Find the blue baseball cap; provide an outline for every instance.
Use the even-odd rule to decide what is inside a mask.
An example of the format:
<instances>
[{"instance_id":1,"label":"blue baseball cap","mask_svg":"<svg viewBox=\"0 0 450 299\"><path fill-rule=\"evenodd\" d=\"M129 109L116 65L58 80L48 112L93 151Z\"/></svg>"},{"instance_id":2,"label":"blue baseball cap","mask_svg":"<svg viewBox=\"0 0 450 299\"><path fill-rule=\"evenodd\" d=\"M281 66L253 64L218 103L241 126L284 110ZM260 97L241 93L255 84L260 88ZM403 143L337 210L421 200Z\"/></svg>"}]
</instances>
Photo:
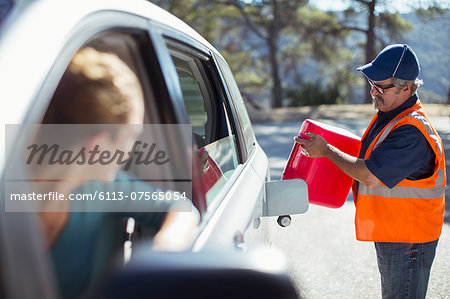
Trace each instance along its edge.
<instances>
[{"instance_id":1,"label":"blue baseball cap","mask_svg":"<svg viewBox=\"0 0 450 299\"><path fill-rule=\"evenodd\" d=\"M393 44L384 48L372 62L358 68L356 69L362 72L366 77L372 81L381 81L386 80L392 77L405 80L414 80L418 77L420 69L418 58L412 49L407 44Z\"/></svg>"}]
</instances>

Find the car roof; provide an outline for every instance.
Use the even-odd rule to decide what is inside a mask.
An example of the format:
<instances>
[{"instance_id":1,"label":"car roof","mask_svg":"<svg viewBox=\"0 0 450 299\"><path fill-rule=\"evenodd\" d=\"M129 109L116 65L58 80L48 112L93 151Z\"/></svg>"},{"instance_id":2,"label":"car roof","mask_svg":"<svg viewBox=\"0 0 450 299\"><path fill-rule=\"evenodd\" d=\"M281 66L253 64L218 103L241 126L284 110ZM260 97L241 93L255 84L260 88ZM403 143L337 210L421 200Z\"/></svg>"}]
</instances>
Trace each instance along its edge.
<instances>
[{"instance_id":1,"label":"car roof","mask_svg":"<svg viewBox=\"0 0 450 299\"><path fill-rule=\"evenodd\" d=\"M148 1L140 0L40 0L33 1L27 0L16 0L8 16L0 25L0 86L0 117L3 128L5 124L19 124L25 121L25 113L33 103L31 102L50 68L74 27L85 18L95 13L119 11L149 19L149 26L158 24L160 28L175 30L178 34L186 36L205 46L220 57L222 57L214 47L192 28L173 15ZM4 169L5 145L0 150L0 169ZM0 130L0 140L5 141L5 130Z\"/></svg>"},{"instance_id":2,"label":"car roof","mask_svg":"<svg viewBox=\"0 0 450 299\"><path fill-rule=\"evenodd\" d=\"M150 20L155 21L185 34L210 48L214 49L212 45L197 32L181 20L167 11L148 1L144 0L44 0L15 0L6 2L12 2L12 8L18 10L10 12L11 18L17 20L25 15L29 18L35 16L37 22L32 24L39 26L39 24L45 21L50 22L63 18L67 23L74 21L94 12L105 11L120 11L144 17ZM0 39L4 28L0 28ZM6 27L12 23L10 22L1 27ZM33 19L25 21L31 23Z\"/></svg>"}]
</instances>

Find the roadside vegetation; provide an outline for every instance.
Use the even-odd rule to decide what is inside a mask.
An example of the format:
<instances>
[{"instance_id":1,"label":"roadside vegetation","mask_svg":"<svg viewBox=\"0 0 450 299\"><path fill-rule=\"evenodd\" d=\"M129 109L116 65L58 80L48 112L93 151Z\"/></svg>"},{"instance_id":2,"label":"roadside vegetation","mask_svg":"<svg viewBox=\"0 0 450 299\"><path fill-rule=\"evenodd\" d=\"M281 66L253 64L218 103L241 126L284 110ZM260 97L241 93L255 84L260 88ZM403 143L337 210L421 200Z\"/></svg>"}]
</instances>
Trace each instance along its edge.
<instances>
[{"instance_id":1,"label":"roadside vegetation","mask_svg":"<svg viewBox=\"0 0 450 299\"><path fill-rule=\"evenodd\" d=\"M417 1L409 6L410 14L401 14L391 9L393 0L343 0L349 7L343 11L322 11L306 0L150 0L181 18L209 40L225 57L234 73L246 101L256 108L273 108L291 106L352 103L369 103L368 85L355 70L356 67L372 60L379 51L387 45L393 43L408 43L415 49L426 72L423 101L443 103L448 101L449 85L449 71L441 60L448 61L447 52L450 45L449 33L450 13L448 2L436 0ZM431 28L423 25L432 24Z\"/></svg>"}]
</instances>

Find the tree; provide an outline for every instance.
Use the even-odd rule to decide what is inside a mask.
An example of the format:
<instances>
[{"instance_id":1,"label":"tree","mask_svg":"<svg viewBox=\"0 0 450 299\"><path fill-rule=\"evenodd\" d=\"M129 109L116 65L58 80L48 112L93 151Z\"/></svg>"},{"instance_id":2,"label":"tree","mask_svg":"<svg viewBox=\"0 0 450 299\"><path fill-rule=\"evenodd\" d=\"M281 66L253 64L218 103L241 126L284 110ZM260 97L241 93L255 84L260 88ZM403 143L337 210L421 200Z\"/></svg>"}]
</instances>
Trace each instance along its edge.
<instances>
[{"instance_id":1,"label":"tree","mask_svg":"<svg viewBox=\"0 0 450 299\"><path fill-rule=\"evenodd\" d=\"M291 69L306 55L297 50L301 48L306 48L315 59L329 61L333 54L331 43L337 39L342 39L345 33L333 15L322 12L307 5L308 0L256 0L250 1L228 0L216 0L216 2L236 8L242 16L241 26L252 32L254 36L263 42L265 50L260 51L267 53L267 57L271 82L271 108L281 107L283 103L284 90L280 74L282 67L287 67L280 62L280 56L290 59L293 63ZM309 46L304 47L304 43Z\"/></svg>"},{"instance_id":2,"label":"tree","mask_svg":"<svg viewBox=\"0 0 450 299\"><path fill-rule=\"evenodd\" d=\"M291 24L290 22L295 18L295 14L298 8L304 5L308 1L302 0L298 1L294 0L286 0L282 1L276 0L265 0L241 1L237 0L223 1L215 1L221 4L235 7L242 14L244 26L252 31L255 36L264 41L268 54L272 84L272 94L271 105L273 108L282 106L282 101L283 97L282 86L280 76L279 60L278 58L280 42L280 37L283 30Z\"/></svg>"},{"instance_id":3,"label":"tree","mask_svg":"<svg viewBox=\"0 0 450 299\"><path fill-rule=\"evenodd\" d=\"M209 41L212 41L216 39L218 32L218 21L221 17L222 12L218 10L216 4L207 0L148 0L151 2L163 8L173 14L196 30Z\"/></svg>"},{"instance_id":4,"label":"tree","mask_svg":"<svg viewBox=\"0 0 450 299\"><path fill-rule=\"evenodd\" d=\"M320 79L322 85L329 85L323 80L330 80L342 82L341 77L349 78L344 68L342 68L343 55L345 38L348 31L343 29L338 22L336 16L307 5L308 0L255 0L251 1L229 0L214 0L210 1L202 0L151 0L155 3L178 16L211 41L227 60L245 97L254 104L259 101L251 96L255 93L264 94L269 87L271 92L271 107L282 107L285 93L285 87L291 84L291 90L300 89L297 82L310 82L313 76L308 76L307 80L303 80L298 70L300 63L305 60L323 61L329 64L325 67L327 74ZM339 83L340 90L352 81L345 79L343 84ZM332 76L338 77L337 81Z\"/></svg>"},{"instance_id":5,"label":"tree","mask_svg":"<svg viewBox=\"0 0 450 299\"><path fill-rule=\"evenodd\" d=\"M389 41L401 39L405 34L413 28L413 25L402 18L398 12L389 12L387 9L391 1L375 0L352 0L351 5L344 13L345 17L341 24L345 28L352 31L362 32L366 36L365 51L365 62L369 62L373 60L378 52L389 43L385 38L389 38ZM365 26L354 25L356 16L357 18L361 12L366 13L366 22ZM369 85L366 85L366 96L365 101L369 103L372 101L370 94L370 90Z\"/></svg>"},{"instance_id":6,"label":"tree","mask_svg":"<svg viewBox=\"0 0 450 299\"><path fill-rule=\"evenodd\" d=\"M291 58L292 64L299 63L295 68L304 72L294 77L297 82L302 83L293 86L294 89L298 88L303 89L306 82L312 82L321 89L338 90L342 98L334 101L339 102L354 90L352 87L357 77L353 73L350 66L352 62L353 54L346 44L346 38L349 32L340 25L336 14L322 11L310 6L306 6L299 9L297 13L297 17L293 27L287 31L287 36L289 40L294 42L290 44L290 48L285 47L282 53L283 57L289 58L290 56L287 50L292 49L298 53ZM315 71L304 71L312 61ZM316 105L321 104L322 100L317 98Z\"/></svg>"}]
</instances>

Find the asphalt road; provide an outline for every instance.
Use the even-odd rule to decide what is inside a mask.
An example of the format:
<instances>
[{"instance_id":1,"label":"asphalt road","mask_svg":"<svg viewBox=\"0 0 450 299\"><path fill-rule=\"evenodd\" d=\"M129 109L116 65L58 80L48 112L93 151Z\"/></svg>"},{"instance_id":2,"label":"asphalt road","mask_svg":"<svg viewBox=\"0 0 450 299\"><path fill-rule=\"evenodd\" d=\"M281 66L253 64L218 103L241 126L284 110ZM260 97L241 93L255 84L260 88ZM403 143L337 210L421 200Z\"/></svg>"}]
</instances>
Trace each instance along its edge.
<instances>
[{"instance_id":1,"label":"asphalt road","mask_svg":"<svg viewBox=\"0 0 450 299\"><path fill-rule=\"evenodd\" d=\"M319 298L381 298L380 279L376 261L374 245L370 242L360 242L355 239L353 221L355 209L350 197L340 209L333 209L312 205L305 214L292 216L292 225L286 228L279 227L273 220L270 224L270 229L272 245L282 250L287 256L290 266L290 276L295 282L302 297L314 299ZM254 128L259 142L268 155L271 166L271 174L273 180L280 178L293 144L292 137L298 134L301 122L288 122L280 124L255 124ZM437 249L437 253L432 268L427 298L450 298L450 239L449 204L447 204L446 222ZM446 117L436 117L431 119L443 139L447 158L447 166L450 158L450 119ZM370 121L367 119L339 120L318 120L326 123L345 128L360 136Z\"/></svg>"}]
</instances>

